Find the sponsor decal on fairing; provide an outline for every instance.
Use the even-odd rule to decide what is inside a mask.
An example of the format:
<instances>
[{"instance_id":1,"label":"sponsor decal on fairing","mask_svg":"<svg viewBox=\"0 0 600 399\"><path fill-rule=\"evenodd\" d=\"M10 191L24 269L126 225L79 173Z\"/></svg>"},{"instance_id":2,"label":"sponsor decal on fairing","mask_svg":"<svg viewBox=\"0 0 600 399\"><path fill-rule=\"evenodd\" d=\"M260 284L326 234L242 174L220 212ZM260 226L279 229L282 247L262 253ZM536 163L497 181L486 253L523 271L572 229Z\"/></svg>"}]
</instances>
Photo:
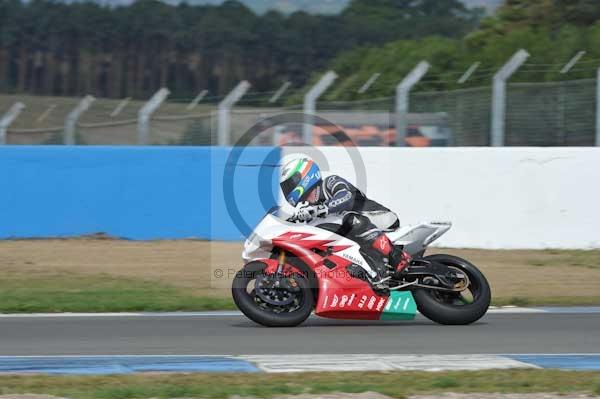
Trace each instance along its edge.
<instances>
[{"instance_id":1,"label":"sponsor decal on fairing","mask_svg":"<svg viewBox=\"0 0 600 399\"><path fill-rule=\"evenodd\" d=\"M376 307L376 309L377 311L381 311L384 305L387 300L386 298L381 298L378 303Z\"/></svg>"},{"instance_id":2,"label":"sponsor decal on fairing","mask_svg":"<svg viewBox=\"0 0 600 399\"><path fill-rule=\"evenodd\" d=\"M349 297L348 306L351 306L353 301L356 296L355 294L352 294L350 298Z\"/></svg>"},{"instance_id":3,"label":"sponsor decal on fairing","mask_svg":"<svg viewBox=\"0 0 600 399\"><path fill-rule=\"evenodd\" d=\"M335 308L337 306L339 299L339 298L335 293L334 296L330 306L331 308Z\"/></svg>"},{"instance_id":4,"label":"sponsor decal on fairing","mask_svg":"<svg viewBox=\"0 0 600 399\"><path fill-rule=\"evenodd\" d=\"M361 298L360 302L359 302L358 306L361 310L364 307L368 297L366 296L368 295L363 295Z\"/></svg>"},{"instance_id":5,"label":"sponsor decal on fairing","mask_svg":"<svg viewBox=\"0 0 600 399\"><path fill-rule=\"evenodd\" d=\"M343 308L346 306L346 305L348 301L348 297L347 295L343 295L340 302L340 306L338 307Z\"/></svg>"},{"instance_id":6,"label":"sponsor decal on fairing","mask_svg":"<svg viewBox=\"0 0 600 399\"><path fill-rule=\"evenodd\" d=\"M375 296L371 296L371 298L369 300L367 307L370 310L372 310L374 306L376 301L376 297Z\"/></svg>"}]
</instances>

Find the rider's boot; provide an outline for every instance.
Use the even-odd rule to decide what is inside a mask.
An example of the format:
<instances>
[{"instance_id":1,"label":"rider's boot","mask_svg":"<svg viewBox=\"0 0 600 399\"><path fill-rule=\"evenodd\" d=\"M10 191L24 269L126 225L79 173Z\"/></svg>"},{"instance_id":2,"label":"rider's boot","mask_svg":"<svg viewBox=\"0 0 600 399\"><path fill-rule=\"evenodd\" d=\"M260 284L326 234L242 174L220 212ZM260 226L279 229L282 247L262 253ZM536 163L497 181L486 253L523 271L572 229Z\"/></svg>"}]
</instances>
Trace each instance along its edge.
<instances>
[{"instance_id":1,"label":"rider's boot","mask_svg":"<svg viewBox=\"0 0 600 399\"><path fill-rule=\"evenodd\" d=\"M388 262L392 271L395 276L401 276L407 269L412 259L412 257L408 253L403 250L403 246L396 245L392 245L392 250L388 258Z\"/></svg>"},{"instance_id":2,"label":"rider's boot","mask_svg":"<svg viewBox=\"0 0 600 399\"><path fill-rule=\"evenodd\" d=\"M372 263L373 268L377 274L377 276L371 279L370 282L376 292L389 293L389 282L392 277L393 271L388 266L389 259L394 250L393 251L394 246L385 234L382 232L374 238L371 244L370 249L378 255L376 261Z\"/></svg>"},{"instance_id":3,"label":"rider's boot","mask_svg":"<svg viewBox=\"0 0 600 399\"><path fill-rule=\"evenodd\" d=\"M375 288L383 290L389 289L389 280L394 276L401 276L410 263L411 259L410 255L404 251L402 246L394 245L383 232L372 241L371 248L374 249L381 257L383 262L375 262L374 268L377 273L377 277L370 282Z\"/></svg>"}]
</instances>

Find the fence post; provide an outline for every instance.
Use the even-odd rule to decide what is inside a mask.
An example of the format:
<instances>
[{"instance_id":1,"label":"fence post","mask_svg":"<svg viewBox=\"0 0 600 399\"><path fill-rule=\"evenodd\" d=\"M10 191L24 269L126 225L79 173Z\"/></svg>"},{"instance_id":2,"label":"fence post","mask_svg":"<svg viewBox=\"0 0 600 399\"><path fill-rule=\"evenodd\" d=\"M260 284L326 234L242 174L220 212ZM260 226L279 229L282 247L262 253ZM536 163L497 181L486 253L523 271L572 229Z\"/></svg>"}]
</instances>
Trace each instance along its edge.
<instances>
[{"instance_id":1,"label":"fence post","mask_svg":"<svg viewBox=\"0 0 600 399\"><path fill-rule=\"evenodd\" d=\"M191 110L195 108L204 97L208 94L208 90L204 89L206 90L202 90L190 103L186 108L187 110Z\"/></svg>"},{"instance_id":2,"label":"fence post","mask_svg":"<svg viewBox=\"0 0 600 399\"><path fill-rule=\"evenodd\" d=\"M375 73L371 75L371 76L357 91L357 93L362 94L364 94L375 82L381 75L381 73Z\"/></svg>"},{"instance_id":3,"label":"fence post","mask_svg":"<svg viewBox=\"0 0 600 399\"><path fill-rule=\"evenodd\" d=\"M457 82L459 84L463 84L467 82L468 80L472 75L479 67L481 63L479 62L474 62L465 72L459 79Z\"/></svg>"},{"instance_id":4,"label":"fence post","mask_svg":"<svg viewBox=\"0 0 600 399\"><path fill-rule=\"evenodd\" d=\"M65 123L64 133L63 140L63 144L68 145L75 145L75 138L76 124L79 119L84 112L90 108L95 99L92 95L86 95L71 111L67 116Z\"/></svg>"},{"instance_id":5,"label":"fence post","mask_svg":"<svg viewBox=\"0 0 600 399\"><path fill-rule=\"evenodd\" d=\"M248 81L244 80L239 83L218 105L218 117L217 144L220 146L230 145L231 139L231 133L230 129L231 121L231 117L230 112L232 107L240 100L250 87L251 85Z\"/></svg>"},{"instance_id":6,"label":"fence post","mask_svg":"<svg viewBox=\"0 0 600 399\"><path fill-rule=\"evenodd\" d=\"M304 118L303 133L302 137L305 144L312 144L313 122L314 121L313 117L316 111L316 101L337 78L339 76L333 71L327 71L321 78L306 94L304 97L304 102L303 106Z\"/></svg>"},{"instance_id":7,"label":"fence post","mask_svg":"<svg viewBox=\"0 0 600 399\"><path fill-rule=\"evenodd\" d=\"M597 72L597 84L596 91L597 89L596 98L596 137L595 144L596 146L600 146L600 67Z\"/></svg>"},{"instance_id":8,"label":"fence post","mask_svg":"<svg viewBox=\"0 0 600 399\"><path fill-rule=\"evenodd\" d=\"M277 101L285 92L291 85L292 83L289 80L282 84L282 85L274 94L269 100L269 103L273 103Z\"/></svg>"},{"instance_id":9,"label":"fence post","mask_svg":"<svg viewBox=\"0 0 600 399\"><path fill-rule=\"evenodd\" d=\"M491 127L491 146L504 146L505 142L505 124L506 102L506 82L518 69L526 60L531 55L525 50L521 49L515 53L507 63L494 75L493 82L492 104Z\"/></svg>"},{"instance_id":10,"label":"fence post","mask_svg":"<svg viewBox=\"0 0 600 399\"><path fill-rule=\"evenodd\" d=\"M567 64L566 63L560 71L561 74L565 74L569 72L575 65L586 53L586 51L579 51L578 53L569 60Z\"/></svg>"},{"instance_id":11,"label":"fence post","mask_svg":"<svg viewBox=\"0 0 600 399\"><path fill-rule=\"evenodd\" d=\"M125 98L121 101L119 103L115 108L110 114L110 117L115 117L119 115L128 104L131 100L131 97L126 97L128 98Z\"/></svg>"},{"instance_id":12,"label":"fence post","mask_svg":"<svg viewBox=\"0 0 600 399\"><path fill-rule=\"evenodd\" d=\"M165 100L170 93L170 91L166 88L161 88L142 106L138 112L138 145L147 145L148 143L150 128L150 117L159 107Z\"/></svg>"},{"instance_id":13,"label":"fence post","mask_svg":"<svg viewBox=\"0 0 600 399\"><path fill-rule=\"evenodd\" d=\"M18 102L13 104L5 114L4 114L0 120L0 145L5 145L6 143L7 129L18 116L25 106L22 102Z\"/></svg>"},{"instance_id":14,"label":"fence post","mask_svg":"<svg viewBox=\"0 0 600 399\"><path fill-rule=\"evenodd\" d=\"M57 106L56 104L52 104L48 106L48 108L41 113L36 120L36 123L40 123L44 121L53 111Z\"/></svg>"},{"instance_id":15,"label":"fence post","mask_svg":"<svg viewBox=\"0 0 600 399\"><path fill-rule=\"evenodd\" d=\"M560 79L557 105L558 119L558 128L555 135L556 139L555 145L566 145L567 138L565 126L565 104L566 92L565 94L566 82ZM559 73L564 75L567 74L586 53L586 51L580 51L572 57L561 69Z\"/></svg>"},{"instance_id":16,"label":"fence post","mask_svg":"<svg viewBox=\"0 0 600 399\"><path fill-rule=\"evenodd\" d=\"M405 140L407 124L407 116L409 109L409 95L411 90L422 78L427 72L430 67L429 63L425 61L421 61L396 87L396 113L395 117L396 135L396 146L406 146Z\"/></svg>"}]
</instances>

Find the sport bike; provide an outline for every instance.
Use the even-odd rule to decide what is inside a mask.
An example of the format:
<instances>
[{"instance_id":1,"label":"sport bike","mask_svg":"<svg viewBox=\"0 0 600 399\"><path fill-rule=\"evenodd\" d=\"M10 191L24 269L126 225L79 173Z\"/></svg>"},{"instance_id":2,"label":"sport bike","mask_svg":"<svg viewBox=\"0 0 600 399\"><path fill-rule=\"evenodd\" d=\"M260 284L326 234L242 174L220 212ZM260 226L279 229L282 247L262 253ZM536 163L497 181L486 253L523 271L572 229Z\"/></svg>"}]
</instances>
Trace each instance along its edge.
<instances>
[{"instance_id":1,"label":"sport bike","mask_svg":"<svg viewBox=\"0 0 600 399\"><path fill-rule=\"evenodd\" d=\"M250 319L264 326L296 326L306 320L313 310L317 316L342 319L389 320L405 320L414 318L417 310L432 321L442 324L462 325L475 322L485 314L490 304L491 294L489 283L476 266L466 260L452 255L438 254L425 256L425 251L430 244L450 229L451 222L426 222L411 226L404 226L386 233L393 244L402 246L412 257L410 264L401 272L393 274L388 291L374 290L368 280L368 276L373 273L370 263L376 261L354 241L321 227L292 221L281 208L276 207L268 211L245 243L243 252L244 266L233 278L232 294L237 307ZM322 224L340 223L339 216L328 216Z\"/></svg>"}]
</instances>

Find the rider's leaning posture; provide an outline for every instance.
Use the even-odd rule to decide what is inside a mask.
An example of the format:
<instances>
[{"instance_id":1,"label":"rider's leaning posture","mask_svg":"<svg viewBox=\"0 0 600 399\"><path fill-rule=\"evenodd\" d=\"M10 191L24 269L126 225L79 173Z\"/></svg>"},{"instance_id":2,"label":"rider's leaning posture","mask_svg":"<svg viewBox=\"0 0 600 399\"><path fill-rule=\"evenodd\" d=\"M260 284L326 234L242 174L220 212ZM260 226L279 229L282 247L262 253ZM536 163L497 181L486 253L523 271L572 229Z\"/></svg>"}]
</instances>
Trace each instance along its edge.
<instances>
[{"instance_id":1,"label":"rider's leaning posture","mask_svg":"<svg viewBox=\"0 0 600 399\"><path fill-rule=\"evenodd\" d=\"M300 156L284 164L281 173L280 186L288 203L295 207L293 219L310 223L344 236L357 242L368 256L375 259L370 264L377 274L377 278L368 278L375 289L386 289L392 274L401 271L408 265L410 258L402 249L392 244L383 231L399 227L399 220L396 214L378 203L369 199L357 188L340 176L332 175L322 178L318 165L311 159L305 156ZM341 225L328 223L319 224L318 217L325 217L330 214L339 214L343 216Z\"/></svg>"}]
</instances>

